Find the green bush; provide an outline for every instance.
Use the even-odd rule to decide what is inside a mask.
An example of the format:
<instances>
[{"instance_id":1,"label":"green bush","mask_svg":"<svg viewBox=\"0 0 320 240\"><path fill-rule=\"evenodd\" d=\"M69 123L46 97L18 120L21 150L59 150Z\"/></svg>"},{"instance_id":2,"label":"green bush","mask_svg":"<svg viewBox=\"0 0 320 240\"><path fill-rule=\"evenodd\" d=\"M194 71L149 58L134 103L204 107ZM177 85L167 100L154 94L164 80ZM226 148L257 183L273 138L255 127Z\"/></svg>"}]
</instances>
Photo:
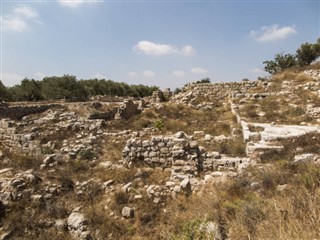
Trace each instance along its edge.
<instances>
[{"instance_id":1,"label":"green bush","mask_svg":"<svg viewBox=\"0 0 320 240\"><path fill-rule=\"evenodd\" d=\"M83 160L91 160L95 157L95 153L91 150L89 149L85 149L87 150L82 150L80 153L80 158Z\"/></svg>"},{"instance_id":2,"label":"green bush","mask_svg":"<svg viewBox=\"0 0 320 240\"><path fill-rule=\"evenodd\" d=\"M158 129L158 130L162 130L165 126L164 122L162 120L158 120L154 122L154 127Z\"/></svg>"}]
</instances>

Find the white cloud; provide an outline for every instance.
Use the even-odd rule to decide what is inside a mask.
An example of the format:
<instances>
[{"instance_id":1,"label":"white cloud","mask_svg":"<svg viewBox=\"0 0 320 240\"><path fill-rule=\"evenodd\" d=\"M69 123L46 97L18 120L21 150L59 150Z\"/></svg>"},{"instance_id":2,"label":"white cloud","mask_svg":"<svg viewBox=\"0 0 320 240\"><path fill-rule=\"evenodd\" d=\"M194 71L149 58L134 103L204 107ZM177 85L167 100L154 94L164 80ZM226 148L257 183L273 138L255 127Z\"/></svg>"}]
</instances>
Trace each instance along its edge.
<instances>
[{"instance_id":1,"label":"white cloud","mask_svg":"<svg viewBox=\"0 0 320 240\"><path fill-rule=\"evenodd\" d=\"M13 16L4 16L1 20L3 26L3 30L8 30L21 32L27 29L27 23L23 20L17 17Z\"/></svg>"},{"instance_id":2,"label":"white cloud","mask_svg":"<svg viewBox=\"0 0 320 240\"><path fill-rule=\"evenodd\" d=\"M282 40L292 35L297 33L295 26L286 26L280 27L279 25L275 24L274 25L268 26L264 26L258 31L254 31L252 30L249 35L257 41L262 42L270 42L275 41Z\"/></svg>"},{"instance_id":3,"label":"white cloud","mask_svg":"<svg viewBox=\"0 0 320 240\"><path fill-rule=\"evenodd\" d=\"M188 56L194 55L196 53L195 49L191 46L189 45L185 45L187 46L182 47L181 52L183 55Z\"/></svg>"},{"instance_id":4,"label":"white cloud","mask_svg":"<svg viewBox=\"0 0 320 240\"><path fill-rule=\"evenodd\" d=\"M129 72L128 75L130 77L137 77L138 75L138 73L134 72Z\"/></svg>"},{"instance_id":5,"label":"white cloud","mask_svg":"<svg viewBox=\"0 0 320 240\"><path fill-rule=\"evenodd\" d=\"M93 78L96 79L107 79L106 75L99 73L97 73L93 75Z\"/></svg>"},{"instance_id":6,"label":"white cloud","mask_svg":"<svg viewBox=\"0 0 320 240\"><path fill-rule=\"evenodd\" d=\"M152 42L146 41L141 41L133 47L133 49L136 53L148 55L155 56L165 55L175 53L178 51L175 48L169 45L165 44L157 44Z\"/></svg>"},{"instance_id":7,"label":"white cloud","mask_svg":"<svg viewBox=\"0 0 320 240\"><path fill-rule=\"evenodd\" d=\"M2 81L5 86L13 86L17 84L21 84L19 83L25 78L17 74L13 73L2 73L1 76L0 76Z\"/></svg>"},{"instance_id":8,"label":"white cloud","mask_svg":"<svg viewBox=\"0 0 320 240\"><path fill-rule=\"evenodd\" d=\"M194 67L193 69L192 67L190 71L195 74L202 74L207 73L207 70L204 69L200 67Z\"/></svg>"},{"instance_id":9,"label":"white cloud","mask_svg":"<svg viewBox=\"0 0 320 240\"><path fill-rule=\"evenodd\" d=\"M155 75L155 73L149 70L146 70L142 72L142 75L146 77L154 77Z\"/></svg>"},{"instance_id":10,"label":"white cloud","mask_svg":"<svg viewBox=\"0 0 320 240\"><path fill-rule=\"evenodd\" d=\"M96 0L58 0L58 1L62 7L63 6L73 8L75 8L85 3L91 3L100 2Z\"/></svg>"},{"instance_id":11,"label":"white cloud","mask_svg":"<svg viewBox=\"0 0 320 240\"><path fill-rule=\"evenodd\" d=\"M251 72L256 73L264 73L264 70L260 68L255 68L251 70L253 71Z\"/></svg>"},{"instance_id":12,"label":"white cloud","mask_svg":"<svg viewBox=\"0 0 320 240\"><path fill-rule=\"evenodd\" d=\"M39 16L38 12L34 9L30 7L26 6L19 6L15 8L14 7L12 14L9 14L4 16L0 18L3 28L3 30L12 31L22 32L28 29L29 24L36 22L42 24L39 20Z\"/></svg>"},{"instance_id":13,"label":"white cloud","mask_svg":"<svg viewBox=\"0 0 320 240\"><path fill-rule=\"evenodd\" d=\"M194 54L196 52L194 48L192 46L188 45L184 46L180 49L177 48L171 45L167 44L154 43L149 41L140 41L133 47L133 51L134 51L139 54L142 54L150 56L159 56L171 54L181 54L187 56Z\"/></svg>"},{"instance_id":14,"label":"white cloud","mask_svg":"<svg viewBox=\"0 0 320 240\"><path fill-rule=\"evenodd\" d=\"M40 72L36 72L35 74L34 72L34 78L37 80L41 80L48 75L45 74Z\"/></svg>"},{"instance_id":15,"label":"white cloud","mask_svg":"<svg viewBox=\"0 0 320 240\"><path fill-rule=\"evenodd\" d=\"M177 77L181 77L185 76L185 72L183 71L178 70L174 70L173 73L173 75Z\"/></svg>"},{"instance_id":16,"label":"white cloud","mask_svg":"<svg viewBox=\"0 0 320 240\"><path fill-rule=\"evenodd\" d=\"M28 18L35 18L39 17L38 12L34 9L30 7L26 6L19 6L14 9L14 13L23 17Z\"/></svg>"}]
</instances>

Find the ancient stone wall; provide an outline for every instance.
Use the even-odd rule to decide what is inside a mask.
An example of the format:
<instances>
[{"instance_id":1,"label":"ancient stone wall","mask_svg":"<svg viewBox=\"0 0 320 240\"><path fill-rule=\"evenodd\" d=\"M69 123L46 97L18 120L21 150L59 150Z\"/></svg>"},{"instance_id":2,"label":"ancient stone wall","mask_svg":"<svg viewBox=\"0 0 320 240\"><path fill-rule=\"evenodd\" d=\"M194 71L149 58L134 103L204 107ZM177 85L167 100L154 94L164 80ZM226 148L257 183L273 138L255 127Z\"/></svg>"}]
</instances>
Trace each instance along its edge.
<instances>
[{"instance_id":1,"label":"ancient stone wall","mask_svg":"<svg viewBox=\"0 0 320 240\"><path fill-rule=\"evenodd\" d=\"M137 107L132 100L125 100L121 106L118 109L114 117L116 120L121 119L128 119L135 115L139 114L140 112Z\"/></svg>"},{"instance_id":2,"label":"ancient stone wall","mask_svg":"<svg viewBox=\"0 0 320 240\"><path fill-rule=\"evenodd\" d=\"M9 118L13 120L20 120L25 116L32 114L41 113L51 108L58 107L62 107L61 105L55 104L50 104L50 105L30 106L13 106L15 107L0 106L0 119L5 118Z\"/></svg>"},{"instance_id":3,"label":"ancient stone wall","mask_svg":"<svg viewBox=\"0 0 320 240\"><path fill-rule=\"evenodd\" d=\"M221 157L218 152L207 152L204 148L199 146L197 142L193 140L193 136L187 136L184 132L179 132L174 135L162 136L153 136L150 140L130 139L123 150L123 157L125 160L127 166L137 165L135 166L147 165L151 167L158 167L171 169L171 178L176 179L183 179L187 176L190 177L199 175L200 172L208 172L221 170L223 168L235 168L247 159Z\"/></svg>"},{"instance_id":4,"label":"ancient stone wall","mask_svg":"<svg viewBox=\"0 0 320 240\"><path fill-rule=\"evenodd\" d=\"M0 145L11 151L21 152L28 155L39 155L41 154L41 150L40 146L39 141L34 140L34 135L33 133L25 134L18 134L16 129L16 125L15 122L14 122L9 119L1 119L0 122L0 141L1 141Z\"/></svg>"}]
</instances>

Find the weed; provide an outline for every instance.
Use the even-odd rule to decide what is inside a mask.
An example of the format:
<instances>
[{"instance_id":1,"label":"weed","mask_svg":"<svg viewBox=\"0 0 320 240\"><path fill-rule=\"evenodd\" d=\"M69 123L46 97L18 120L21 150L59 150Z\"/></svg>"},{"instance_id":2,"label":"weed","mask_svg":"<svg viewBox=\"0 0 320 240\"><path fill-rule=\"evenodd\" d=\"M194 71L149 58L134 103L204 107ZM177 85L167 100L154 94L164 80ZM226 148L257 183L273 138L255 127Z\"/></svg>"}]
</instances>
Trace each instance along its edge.
<instances>
[{"instance_id":1,"label":"weed","mask_svg":"<svg viewBox=\"0 0 320 240\"><path fill-rule=\"evenodd\" d=\"M115 192L114 196L114 200L117 205L124 205L128 203L129 201L129 194L126 193L122 191L118 191L116 192Z\"/></svg>"},{"instance_id":2,"label":"weed","mask_svg":"<svg viewBox=\"0 0 320 240\"><path fill-rule=\"evenodd\" d=\"M92 150L88 149L84 149L86 150L82 150L80 153L80 158L83 160L92 160L95 156L95 154Z\"/></svg>"},{"instance_id":3,"label":"weed","mask_svg":"<svg viewBox=\"0 0 320 240\"><path fill-rule=\"evenodd\" d=\"M164 122L162 120L158 120L154 122L154 127L161 131L165 126Z\"/></svg>"},{"instance_id":4,"label":"weed","mask_svg":"<svg viewBox=\"0 0 320 240\"><path fill-rule=\"evenodd\" d=\"M53 154L54 152L54 150L49 147L45 146L47 147L41 147L41 154L45 155L49 154Z\"/></svg>"}]
</instances>

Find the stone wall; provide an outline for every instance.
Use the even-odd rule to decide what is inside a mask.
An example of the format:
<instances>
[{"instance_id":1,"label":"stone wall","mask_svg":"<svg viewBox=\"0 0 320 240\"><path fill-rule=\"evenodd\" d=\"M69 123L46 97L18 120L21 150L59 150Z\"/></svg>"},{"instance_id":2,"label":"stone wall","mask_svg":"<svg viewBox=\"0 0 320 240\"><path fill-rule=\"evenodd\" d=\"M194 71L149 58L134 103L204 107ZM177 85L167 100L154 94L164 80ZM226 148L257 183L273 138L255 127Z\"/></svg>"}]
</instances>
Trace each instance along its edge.
<instances>
[{"instance_id":1,"label":"stone wall","mask_svg":"<svg viewBox=\"0 0 320 240\"><path fill-rule=\"evenodd\" d=\"M135 115L139 114L141 112L137 107L132 100L125 100L121 106L118 109L114 117L114 119L118 120L119 119L126 119L126 120L130 118Z\"/></svg>"},{"instance_id":2,"label":"stone wall","mask_svg":"<svg viewBox=\"0 0 320 240\"><path fill-rule=\"evenodd\" d=\"M14 122L9 119L1 119L0 122L0 145L1 145L10 151L15 152L21 152L28 155L41 155L41 150L40 146L39 141L34 140L34 135L33 133L25 134L18 134L17 131L15 122Z\"/></svg>"},{"instance_id":3,"label":"stone wall","mask_svg":"<svg viewBox=\"0 0 320 240\"><path fill-rule=\"evenodd\" d=\"M25 116L32 114L41 113L51 108L58 107L62 107L61 105L55 104L50 104L50 105L30 106L13 106L15 107L0 106L0 119L7 118L9 118L13 120L20 120Z\"/></svg>"},{"instance_id":4,"label":"stone wall","mask_svg":"<svg viewBox=\"0 0 320 240\"><path fill-rule=\"evenodd\" d=\"M170 101L177 104L185 104L193 106L197 108L204 108L201 105L207 105L203 102L200 106L194 104L194 100L198 97L206 97L223 100L227 98L231 95L237 95L235 94L241 95L248 94L248 91L254 88L260 87L267 91L268 85L269 83L266 81L245 81L241 82L237 82L215 83L189 84L184 87L180 93L173 96ZM255 97L260 97L256 95Z\"/></svg>"},{"instance_id":5,"label":"stone wall","mask_svg":"<svg viewBox=\"0 0 320 240\"><path fill-rule=\"evenodd\" d=\"M183 179L187 176L189 177L198 176L200 172L208 172L221 170L225 168L235 168L248 159L242 158L235 158L221 157L218 152L208 152L195 141L194 141L192 136L187 136L184 132L179 132L174 135L162 136L154 136L149 140L143 140L134 138L127 141L126 145L122 152L125 163L128 167L135 165L136 166L141 166L146 165L153 168L158 167L171 170L171 179Z\"/></svg>"}]
</instances>

